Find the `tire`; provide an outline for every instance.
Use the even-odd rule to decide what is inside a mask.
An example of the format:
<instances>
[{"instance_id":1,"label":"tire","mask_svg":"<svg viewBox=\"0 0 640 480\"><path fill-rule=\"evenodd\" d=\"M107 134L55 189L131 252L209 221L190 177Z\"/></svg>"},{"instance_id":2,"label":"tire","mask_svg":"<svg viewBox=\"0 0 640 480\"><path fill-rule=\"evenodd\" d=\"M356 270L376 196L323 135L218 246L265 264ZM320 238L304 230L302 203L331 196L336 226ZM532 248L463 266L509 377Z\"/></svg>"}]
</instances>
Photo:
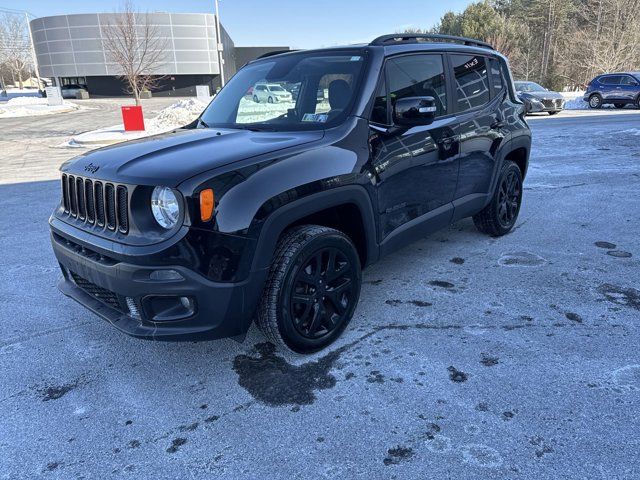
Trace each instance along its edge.
<instances>
[{"instance_id":1,"label":"tire","mask_svg":"<svg viewBox=\"0 0 640 480\"><path fill-rule=\"evenodd\" d=\"M502 166L495 191L489 204L481 211L472 217L477 230L495 237L504 235L511 231L517 220L522 200L523 189L522 186L522 175L518 166L512 161L505 160Z\"/></svg>"},{"instance_id":2,"label":"tire","mask_svg":"<svg viewBox=\"0 0 640 480\"><path fill-rule=\"evenodd\" d=\"M640 108L640 95L636 98L635 105L638 108Z\"/></svg>"},{"instance_id":3,"label":"tire","mask_svg":"<svg viewBox=\"0 0 640 480\"><path fill-rule=\"evenodd\" d=\"M258 95L253 95L253 101L256 103L260 103L259 100L260 99L256 96Z\"/></svg>"},{"instance_id":4,"label":"tire","mask_svg":"<svg viewBox=\"0 0 640 480\"><path fill-rule=\"evenodd\" d=\"M621 109L625 107L625 104L623 103L614 103L615 108Z\"/></svg>"},{"instance_id":5,"label":"tire","mask_svg":"<svg viewBox=\"0 0 640 480\"><path fill-rule=\"evenodd\" d=\"M589 98L589 104L590 108L594 109L598 109L602 107L603 101L602 103L602 98L599 94L595 94L590 97Z\"/></svg>"},{"instance_id":6,"label":"tire","mask_svg":"<svg viewBox=\"0 0 640 480\"><path fill-rule=\"evenodd\" d=\"M312 225L305 225L292 228L284 234L278 242L268 277L257 312L257 325L270 342L295 352L305 354L321 350L336 340L345 329L352 317L358 302L361 285L361 268L357 250L349 238L341 232L327 227Z\"/></svg>"},{"instance_id":7,"label":"tire","mask_svg":"<svg viewBox=\"0 0 640 480\"><path fill-rule=\"evenodd\" d=\"M268 103L272 104L273 102L274 104L274 101L272 97L270 95L268 98Z\"/></svg>"},{"instance_id":8,"label":"tire","mask_svg":"<svg viewBox=\"0 0 640 480\"><path fill-rule=\"evenodd\" d=\"M549 113L548 111L549 115L555 115L560 112L558 111L549 111Z\"/></svg>"}]
</instances>

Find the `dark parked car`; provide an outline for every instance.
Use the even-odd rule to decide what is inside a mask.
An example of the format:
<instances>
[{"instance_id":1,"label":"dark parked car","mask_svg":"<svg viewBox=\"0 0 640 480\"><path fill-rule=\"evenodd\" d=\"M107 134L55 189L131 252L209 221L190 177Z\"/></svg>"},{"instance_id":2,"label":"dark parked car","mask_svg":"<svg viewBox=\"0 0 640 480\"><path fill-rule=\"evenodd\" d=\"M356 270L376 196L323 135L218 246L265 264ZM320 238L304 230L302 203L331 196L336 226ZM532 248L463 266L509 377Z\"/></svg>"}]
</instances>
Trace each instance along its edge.
<instances>
[{"instance_id":1,"label":"dark parked car","mask_svg":"<svg viewBox=\"0 0 640 480\"><path fill-rule=\"evenodd\" d=\"M565 103L564 97L558 92L551 91L536 83L531 81L515 81L514 84L519 98L526 104L528 113L541 112L547 112L551 115L556 114L564 109Z\"/></svg>"},{"instance_id":2,"label":"dark parked car","mask_svg":"<svg viewBox=\"0 0 640 480\"><path fill-rule=\"evenodd\" d=\"M595 109L600 108L606 104L612 104L617 108L622 108L628 104L632 104L640 108L640 72L626 72L600 75L592 80L589 84L583 98L588 102L590 107Z\"/></svg>"},{"instance_id":3,"label":"dark parked car","mask_svg":"<svg viewBox=\"0 0 640 480\"><path fill-rule=\"evenodd\" d=\"M313 352L333 342L347 326L357 305L362 281L361 269L409 243L470 215L480 231L493 236L505 235L514 227L520 208L531 143L522 103L517 100L505 58L485 43L457 37L394 34L381 37L366 45L286 53L256 60L239 70L194 123L175 131L86 153L62 165L62 200L50 218L52 246L64 276L58 288L127 334L153 340L193 340L244 336L254 318L269 340L298 352ZM300 85L295 108L259 110L243 97L258 81ZM317 103L318 85L328 85L328 102Z\"/></svg>"}]
</instances>

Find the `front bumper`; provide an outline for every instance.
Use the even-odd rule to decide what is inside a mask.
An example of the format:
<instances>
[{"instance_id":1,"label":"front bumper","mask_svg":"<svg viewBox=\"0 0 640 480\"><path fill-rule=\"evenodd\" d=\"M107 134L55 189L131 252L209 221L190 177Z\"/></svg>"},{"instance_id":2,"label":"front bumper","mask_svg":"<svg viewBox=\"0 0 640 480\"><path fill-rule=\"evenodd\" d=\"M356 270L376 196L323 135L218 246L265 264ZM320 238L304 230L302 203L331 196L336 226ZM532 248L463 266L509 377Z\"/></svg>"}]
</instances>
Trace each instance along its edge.
<instances>
[{"instance_id":1,"label":"front bumper","mask_svg":"<svg viewBox=\"0 0 640 480\"><path fill-rule=\"evenodd\" d=\"M53 250L64 275L58 286L61 292L75 300L126 334L139 338L157 340L206 340L244 335L249 327L266 275L266 271L251 275L245 281L237 283L213 282L196 272L182 266L144 266L113 259L72 238L62 236L53 229L51 234ZM180 297L191 298L193 308L182 315L174 315L170 320L158 321L156 305L177 301ZM153 280L150 273L169 270L178 273L181 279L173 280Z\"/></svg>"}]
</instances>

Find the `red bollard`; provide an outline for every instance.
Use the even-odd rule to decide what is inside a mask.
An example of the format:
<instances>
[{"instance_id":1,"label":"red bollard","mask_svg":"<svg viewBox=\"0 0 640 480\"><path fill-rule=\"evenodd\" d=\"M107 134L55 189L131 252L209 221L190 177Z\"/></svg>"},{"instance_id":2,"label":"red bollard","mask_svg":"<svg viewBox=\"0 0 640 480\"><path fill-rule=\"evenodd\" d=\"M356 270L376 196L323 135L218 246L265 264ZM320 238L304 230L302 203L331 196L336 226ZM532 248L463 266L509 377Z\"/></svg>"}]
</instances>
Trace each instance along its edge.
<instances>
[{"instance_id":1,"label":"red bollard","mask_svg":"<svg viewBox=\"0 0 640 480\"><path fill-rule=\"evenodd\" d=\"M121 108L124 126L125 131L141 131L145 130L143 113L141 106L123 106Z\"/></svg>"}]
</instances>

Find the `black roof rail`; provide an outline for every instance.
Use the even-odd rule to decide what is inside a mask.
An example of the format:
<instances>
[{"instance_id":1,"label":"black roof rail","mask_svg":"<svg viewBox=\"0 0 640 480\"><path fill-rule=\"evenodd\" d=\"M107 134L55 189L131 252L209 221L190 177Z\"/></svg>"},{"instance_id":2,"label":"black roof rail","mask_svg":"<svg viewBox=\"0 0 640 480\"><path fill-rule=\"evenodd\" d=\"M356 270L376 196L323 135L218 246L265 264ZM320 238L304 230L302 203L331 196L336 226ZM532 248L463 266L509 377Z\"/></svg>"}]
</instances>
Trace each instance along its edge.
<instances>
[{"instance_id":1,"label":"black roof rail","mask_svg":"<svg viewBox=\"0 0 640 480\"><path fill-rule=\"evenodd\" d=\"M420 39L447 42L460 43L465 45L486 48L493 50L495 50L493 46L485 42L465 37L439 34L423 34L401 33L384 35L376 38L369 44L373 46L379 46L388 44L393 42L398 43L410 43L419 41Z\"/></svg>"},{"instance_id":2,"label":"black roof rail","mask_svg":"<svg viewBox=\"0 0 640 480\"><path fill-rule=\"evenodd\" d=\"M256 58L256 60L259 59L266 58L272 56L281 54L286 53L298 51L299 50L294 50L288 49L290 50L281 50L268 52L261 55Z\"/></svg>"}]
</instances>

